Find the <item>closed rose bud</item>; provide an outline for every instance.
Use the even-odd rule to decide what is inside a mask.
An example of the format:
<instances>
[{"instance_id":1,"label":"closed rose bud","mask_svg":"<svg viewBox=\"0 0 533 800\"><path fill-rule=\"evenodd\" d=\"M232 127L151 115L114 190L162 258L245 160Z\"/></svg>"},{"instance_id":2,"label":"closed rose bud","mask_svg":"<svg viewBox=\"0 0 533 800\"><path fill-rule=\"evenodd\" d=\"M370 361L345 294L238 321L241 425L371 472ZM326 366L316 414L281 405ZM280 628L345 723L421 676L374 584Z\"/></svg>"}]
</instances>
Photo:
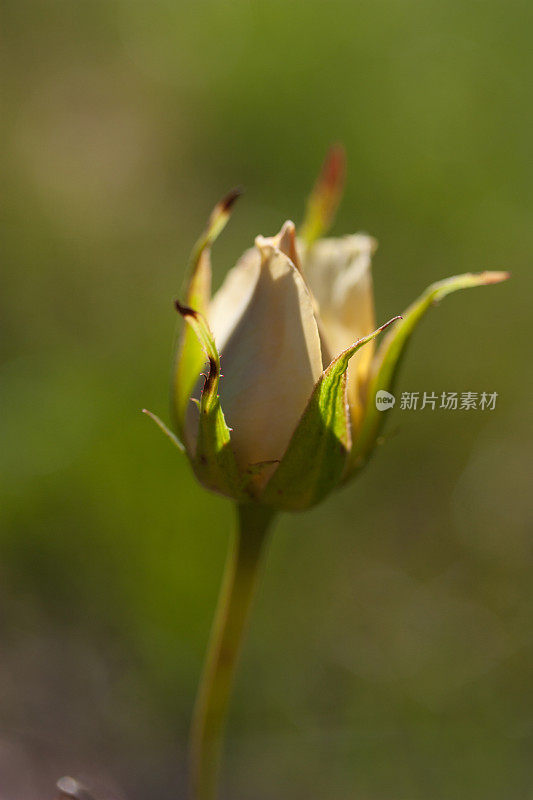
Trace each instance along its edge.
<instances>
[{"instance_id":1,"label":"closed rose bud","mask_svg":"<svg viewBox=\"0 0 533 800\"><path fill-rule=\"evenodd\" d=\"M312 506L355 473L365 462L373 450L386 413L376 411L375 397L378 390L390 391L399 359L414 328L430 306L455 289L498 282L508 277L503 272L460 275L432 285L403 315L376 329L370 262L378 244L372 237L360 233L339 238L320 238L331 222L339 200L344 176L344 153L339 147L332 149L310 199L307 218L299 238L292 222L286 221L277 237L260 237L229 272L219 291L211 298L210 246L224 227L238 192L232 192L215 207L205 231L194 249L186 300L175 304L186 323L177 347L173 380L173 412L177 436L165 430L186 451L198 478L208 487L241 502L252 500L281 509L296 510ZM394 320L399 320L376 349L374 338Z\"/></svg>"}]
</instances>

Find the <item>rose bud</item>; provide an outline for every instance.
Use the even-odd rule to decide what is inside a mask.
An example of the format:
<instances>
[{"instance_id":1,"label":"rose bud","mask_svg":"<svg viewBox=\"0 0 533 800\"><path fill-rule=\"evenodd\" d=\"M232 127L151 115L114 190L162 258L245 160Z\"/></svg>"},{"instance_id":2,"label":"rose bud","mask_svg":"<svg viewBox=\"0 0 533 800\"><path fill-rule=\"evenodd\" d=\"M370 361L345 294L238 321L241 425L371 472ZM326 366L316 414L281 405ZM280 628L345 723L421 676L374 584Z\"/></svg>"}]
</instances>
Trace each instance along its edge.
<instances>
[{"instance_id":1,"label":"rose bud","mask_svg":"<svg viewBox=\"0 0 533 800\"><path fill-rule=\"evenodd\" d=\"M371 268L376 241L363 233L337 238L320 238L330 225L340 197L344 176L344 152L339 146L331 150L308 204L307 218L298 238L293 223L287 220L276 237L259 237L228 274L219 291L211 298L211 246L226 223L239 192L233 191L215 207L206 229L194 249L185 300L175 305L186 323L176 349L171 397L176 434L169 432L158 418L153 418L181 449L185 449L197 476L204 485L241 503L252 501L284 510L300 510L314 505L356 473L364 465L375 446L386 414L375 409L376 392L390 391L401 356L413 330L428 309L446 295L458 289L500 282L508 273L492 272L459 275L431 285L404 313L376 329ZM381 330L396 321L376 350L374 340Z\"/></svg>"}]
</instances>

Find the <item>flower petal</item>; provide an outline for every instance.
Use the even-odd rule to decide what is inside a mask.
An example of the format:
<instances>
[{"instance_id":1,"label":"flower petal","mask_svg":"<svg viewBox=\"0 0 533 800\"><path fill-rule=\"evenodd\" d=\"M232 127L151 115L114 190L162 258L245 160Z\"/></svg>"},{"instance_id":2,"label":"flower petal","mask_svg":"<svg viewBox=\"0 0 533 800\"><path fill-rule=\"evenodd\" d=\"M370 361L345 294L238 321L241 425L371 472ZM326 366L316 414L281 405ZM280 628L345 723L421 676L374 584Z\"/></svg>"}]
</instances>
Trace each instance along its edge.
<instances>
[{"instance_id":1,"label":"flower petal","mask_svg":"<svg viewBox=\"0 0 533 800\"><path fill-rule=\"evenodd\" d=\"M222 285L211 302L208 314L210 325L214 333L218 348L225 342L249 303L260 275L261 257L261 250L256 246L246 251L234 267L228 273ZM297 269L301 271L299 259L296 247L295 228L294 223L287 220L277 236L268 238L257 237L261 245L269 245L278 249L288 257Z\"/></svg>"},{"instance_id":2,"label":"flower petal","mask_svg":"<svg viewBox=\"0 0 533 800\"><path fill-rule=\"evenodd\" d=\"M281 458L322 370L322 361L318 331L310 295L300 274L290 259L269 240L258 237L256 241L259 258L246 255L214 299L210 313L210 322L221 357L224 377L220 384L220 394L228 423L232 428L232 442L238 463L246 469L259 463L277 461ZM254 477L258 486L266 481L269 471L267 467ZM224 307L228 316L224 319Z\"/></svg>"},{"instance_id":3,"label":"flower petal","mask_svg":"<svg viewBox=\"0 0 533 800\"><path fill-rule=\"evenodd\" d=\"M353 342L370 334L375 328L371 257L377 246L376 240L366 235L358 234L335 239L324 239L317 242L303 254L302 259L304 272L312 293L318 304L321 327L331 354L335 357ZM372 342L353 358L348 369L348 397L353 423L361 416L362 395L374 347Z\"/></svg>"},{"instance_id":4,"label":"flower petal","mask_svg":"<svg viewBox=\"0 0 533 800\"><path fill-rule=\"evenodd\" d=\"M220 288L215 294L210 304L207 315L219 352L222 344L226 342L249 304L259 278L261 261L260 252L255 248L251 248L245 252L234 267L227 274Z\"/></svg>"}]
</instances>

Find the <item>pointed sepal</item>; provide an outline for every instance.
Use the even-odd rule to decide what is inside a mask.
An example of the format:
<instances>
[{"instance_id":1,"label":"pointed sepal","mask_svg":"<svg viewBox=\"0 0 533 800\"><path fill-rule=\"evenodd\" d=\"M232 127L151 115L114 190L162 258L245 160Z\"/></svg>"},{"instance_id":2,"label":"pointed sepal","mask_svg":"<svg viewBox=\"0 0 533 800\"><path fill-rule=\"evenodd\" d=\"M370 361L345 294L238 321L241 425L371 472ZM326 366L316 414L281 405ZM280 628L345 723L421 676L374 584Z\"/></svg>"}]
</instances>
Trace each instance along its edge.
<instances>
[{"instance_id":1,"label":"pointed sepal","mask_svg":"<svg viewBox=\"0 0 533 800\"><path fill-rule=\"evenodd\" d=\"M300 232L300 237L308 246L326 234L332 226L335 215L343 193L346 170L346 157L344 147L338 143L330 147L327 154L320 173L308 200L305 219Z\"/></svg>"},{"instance_id":2,"label":"pointed sepal","mask_svg":"<svg viewBox=\"0 0 533 800\"><path fill-rule=\"evenodd\" d=\"M509 272L487 271L481 273L468 273L448 278L430 285L422 295L404 312L402 321L389 333L384 338L372 361L363 419L351 451L347 478L365 464L373 450L388 412L376 409L376 395L378 391L392 392L400 361L413 331L429 309L449 294L461 289L498 283L509 278Z\"/></svg>"},{"instance_id":3,"label":"pointed sepal","mask_svg":"<svg viewBox=\"0 0 533 800\"><path fill-rule=\"evenodd\" d=\"M369 335L360 339L336 357L321 375L316 384L308 404L279 465L266 487L260 499L262 503L284 510L303 510L319 502L339 485L346 467L351 444L350 424L346 392L346 373L350 359L365 345L399 317L396 317Z\"/></svg>"},{"instance_id":4,"label":"pointed sepal","mask_svg":"<svg viewBox=\"0 0 533 800\"><path fill-rule=\"evenodd\" d=\"M182 452L185 452L185 448L183 444L180 440L168 427L157 415L150 411L146 409L142 409L142 413L148 416L158 427L162 432L171 442L176 448Z\"/></svg>"},{"instance_id":5,"label":"pointed sepal","mask_svg":"<svg viewBox=\"0 0 533 800\"><path fill-rule=\"evenodd\" d=\"M201 483L213 490L240 501L248 499L244 489L245 481L238 468L231 445L231 435L223 414L218 393L220 377L220 360L213 336L205 319L199 312L176 301L176 308L189 326L202 351L202 363L207 357L208 369L198 405L199 409L198 432L194 452L188 452L196 475Z\"/></svg>"},{"instance_id":6,"label":"pointed sepal","mask_svg":"<svg viewBox=\"0 0 533 800\"><path fill-rule=\"evenodd\" d=\"M211 291L211 269L210 250L212 245L225 226L230 216L232 207L241 193L241 189L234 189L217 204L210 215L207 226L192 250L188 283L185 294L185 304L205 316L210 301ZM204 355L200 344L190 326L186 325L181 332L176 348L171 386L171 407L175 425L179 437L183 439L185 419L190 397L204 362Z\"/></svg>"}]
</instances>

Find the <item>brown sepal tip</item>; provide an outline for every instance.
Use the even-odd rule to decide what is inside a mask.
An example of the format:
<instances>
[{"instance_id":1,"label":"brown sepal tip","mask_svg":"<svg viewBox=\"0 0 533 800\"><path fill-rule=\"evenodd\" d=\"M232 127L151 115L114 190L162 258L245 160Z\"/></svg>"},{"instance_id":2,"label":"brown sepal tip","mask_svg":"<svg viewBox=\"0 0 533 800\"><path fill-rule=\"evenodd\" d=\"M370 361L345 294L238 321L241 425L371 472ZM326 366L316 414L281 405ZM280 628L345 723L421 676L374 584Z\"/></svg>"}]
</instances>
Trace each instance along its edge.
<instances>
[{"instance_id":1,"label":"brown sepal tip","mask_svg":"<svg viewBox=\"0 0 533 800\"><path fill-rule=\"evenodd\" d=\"M197 313L195 310L184 304L181 304L179 299L174 300L174 305L176 309L182 317L193 316L191 317L197 318Z\"/></svg>"},{"instance_id":2,"label":"brown sepal tip","mask_svg":"<svg viewBox=\"0 0 533 800\"><path fill-rule=\"evenodd\" d=\"M244 191L243 187L239 186L234 188L229 192L220 200L218 205L220 212L227 213L229 212L236 201L243 193Z\"/></svg>"},{"instance_id":3,"label":"brown sepal tip","mask_svg":"<svg viewBox=\"0 0 533 800\"><path fill-rule=\"evenodd\" d=\"M382 331L389 327L390 325L399 320L403 319L403 315L397 315L389 320L384 324L378 328L378 331Z\"/></svg>"},{"instance_id":4,"label":"brown sepal tip","mask_svg":"<svg viewBox=\"0 0 533 800\"><path fill-rule=\"evenodd\" d=\"M344 146L340 143L335 143L330 146L324 162L320 179L324 184L330 188L336 188L343 184L346 170L346 154Z\"/></svg>"}]
</instances>

